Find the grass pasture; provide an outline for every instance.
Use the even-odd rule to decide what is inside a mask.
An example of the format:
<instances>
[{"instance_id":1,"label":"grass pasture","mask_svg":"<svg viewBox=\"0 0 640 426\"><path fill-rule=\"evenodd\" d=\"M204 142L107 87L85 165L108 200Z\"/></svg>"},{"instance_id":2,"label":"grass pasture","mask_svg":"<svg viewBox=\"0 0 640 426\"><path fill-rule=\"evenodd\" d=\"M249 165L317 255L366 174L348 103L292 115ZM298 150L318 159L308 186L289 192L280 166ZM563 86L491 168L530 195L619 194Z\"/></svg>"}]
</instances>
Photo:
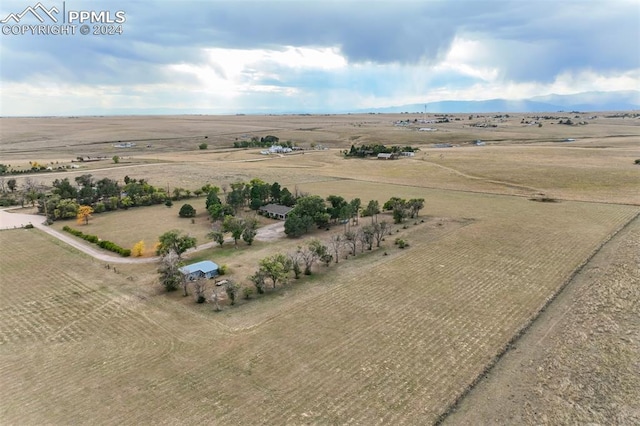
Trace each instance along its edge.
<instances>
[{"instance_id":1,"label":"grass pasture","mask_svg":"<svg viewBox=\"0 0 640 426\"><path fill-rule=\"evenodd\" d=\"M205 236L211 229L211 224L206 213L204 196L199 199L177 200L171 208L161 205L133 208L123 211L94 214L88 225L78 224L75 220L55 222L52 227L60 231L66 225L81 231L86 234L96 235L100 238L114 242L122 247L131 249L136 243L142 240L145 244L145 256L155 256L154 248L159 236L165 232L175 229L180 230L184 233L196 237L198 245L212 241ZM182 204L191 204L196 210L196 216L193 224L190 218L179 218L178 212Z\"/></svg>"},{"instance_id":2,"label":"grass pasture","mask_svg":"<svg viewBox=\"0 0 640 426\"><path fill-rule=\"evenodd\" d=\"M80 118L66 136L62 132L72 119L2 119L11 130L3 132L2 153L13 161L69 155L113 153L113 140L140 140L143 145L122 164L33 176L45 185L53 179L85 173L122 180L124 174L148 180L153 186L195 189L208 182L218 186L255 177L307 193L384 202L392 196L426 199L420 218L395 227L381 249L325 267L314 266L314 275L282 286L275 292L214 312L211 304L196 305L191 297L161 293L155 264L117 265L118 272L35 229L0 231L0 423L9 425L70 424L431 424L437 421L486 370L609 237L640 213L640 169L633 165L638 120L599 117L586 126L563 126L544 121L543 127L521 125L521 115L506 119L460 115L461 120L441 125L435 135L393 126L392 121L414 115L240 117L128 118ZM150 252L159 234L174 228L188 231L204 244L209 226L202 198L174 202L174 207L156 206L95 215L89 225L67 224L129 248L142 239ZM212 259L229 266L232 276L246 286L260 259L277 252L287 253L306 241L302 237L233 248L231 243L189 255L190 260ZM224 147L236 138L257 134L325 144L331 149L290 156L262 156L255 150L229 150ZM391 161L344 159L339 152L354 143L391 142L421 145L417 157ZM570 364L567 348L550 345L544 360L545 368L556 368L554 353ZM198 212L194 224L176 215L182 203L192 203ZM199 153L193 141L207 134L211 149ZM541 193L559 199L556 203L532 202L529 198ZM474 128L468 124L484 120L497 123L498 128ZM538 409L571 410L571 406L556 401ZM395 237L405 238L411 245L403 251L392 244ZM634 272L627 266L616 270L623 282ZM455 148L433 149L433 142L461 144ZM468 146L473 139L487 140L486 147ZM315 232L312 236L324 238L336 230ZM575 145L556 141L575 136ZM578 329L572 338L581 339L585 330ZM587 339L580 350L589 351Z\"/></svg>"}]
</instances>

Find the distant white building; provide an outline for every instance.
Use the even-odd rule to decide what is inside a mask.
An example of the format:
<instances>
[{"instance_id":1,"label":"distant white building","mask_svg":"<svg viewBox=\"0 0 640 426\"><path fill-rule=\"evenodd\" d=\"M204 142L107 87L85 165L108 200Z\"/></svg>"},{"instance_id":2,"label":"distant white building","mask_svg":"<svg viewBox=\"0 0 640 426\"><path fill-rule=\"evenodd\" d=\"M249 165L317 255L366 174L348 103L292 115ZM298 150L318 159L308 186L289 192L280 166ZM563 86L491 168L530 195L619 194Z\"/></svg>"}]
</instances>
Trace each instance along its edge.
<instances>
[{"instance_id":1,"label":"distant white building","mask_svg":"<svg viewBox=\"0 0 640 426\"><path fill-rule=\"evenodd\" d=\"M272 145L269 149L269 153L287 153L292 152L292 148L286 147L284 147L280 145Z\"/></svg>"},{"instance_id":2,"label":"distant white building","mask_svg":"<svg viewBox=\"0 0 640 426\"><path fill-rule=\"evenodd\" d=\"M116 148L132 148L136 146L136 143L130 142L123 142L125 143L120 143L112 145Z\"/></svg>"},{"instance_id":3,"label":"distant white building","mask_svg":"<svg viewBox=\"0 0 640 426\"><path fill-rule=\"evenodd\" d=\"M392 153L380 153L377 155L377 159L382 160L390 160L395 159L395 155Z\"/></svg>"}]
</instances>

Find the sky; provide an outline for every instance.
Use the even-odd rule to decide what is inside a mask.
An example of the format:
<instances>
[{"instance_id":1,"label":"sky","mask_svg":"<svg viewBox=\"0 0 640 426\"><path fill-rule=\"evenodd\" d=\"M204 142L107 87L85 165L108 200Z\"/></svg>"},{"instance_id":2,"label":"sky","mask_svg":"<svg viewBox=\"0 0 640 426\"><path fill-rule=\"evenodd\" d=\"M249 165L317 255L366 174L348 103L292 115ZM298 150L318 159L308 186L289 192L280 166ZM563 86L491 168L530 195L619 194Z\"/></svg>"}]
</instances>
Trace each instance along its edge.
<instances>
[{"instance_id":1,"label":"sky","mask_svg":"<svg viewBox=\"0 0 640 426\"><path fill-rule=\"evenodd\" d=\"M88 0L44 1L21 1L3 0L0 4L0 55L0 116L99 115L130 113L265 113L344 112L398 105L451 100L524 99L541 95L640 89L640 0L400 0L368 1L356 0L204 1ZM31 34L36 23L48 31L60 30L67 34ZM88 25L89 34L80 34L81 25ZM92 34L96 31L119 32L109 35ZM87 12L84 23L78 20L81 11ZM43 10L58 20L54 23Z\"/></svg>"}]
</instances>

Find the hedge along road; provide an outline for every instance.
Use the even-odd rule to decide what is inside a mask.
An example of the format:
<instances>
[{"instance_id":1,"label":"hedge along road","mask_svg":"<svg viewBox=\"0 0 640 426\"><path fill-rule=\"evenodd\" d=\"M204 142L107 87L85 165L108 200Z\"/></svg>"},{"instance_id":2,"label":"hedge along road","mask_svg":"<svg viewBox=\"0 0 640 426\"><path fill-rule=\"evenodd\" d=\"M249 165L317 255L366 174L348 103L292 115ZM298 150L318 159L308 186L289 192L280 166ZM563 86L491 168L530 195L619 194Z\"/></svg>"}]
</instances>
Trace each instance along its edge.
<instances>
[{"instance_id":1,"label":"hedge along road","mask_svg":"<svg viewBox=\"0 0 640 426\"><path fill-rule=\"evenodd\" d=\"M151 263L159 261L160 257L139 258L123 257L106 254L68 235L62 233L51 228L44 223L44 217L39 215L9 212L10 209L2 209L0 212L0 230L24 228L26 225L31 224L36 228L85 253L99 260L112 263L128 264L145 263ZM263 241L272 241L280 238L284 236L284 222L278 222L259 229L255 239ZM217 243L210 242L198 246L185 252L187 254L211 248ZM233 241L231 238L226 241Z\"/></svg>"}]
</instances>

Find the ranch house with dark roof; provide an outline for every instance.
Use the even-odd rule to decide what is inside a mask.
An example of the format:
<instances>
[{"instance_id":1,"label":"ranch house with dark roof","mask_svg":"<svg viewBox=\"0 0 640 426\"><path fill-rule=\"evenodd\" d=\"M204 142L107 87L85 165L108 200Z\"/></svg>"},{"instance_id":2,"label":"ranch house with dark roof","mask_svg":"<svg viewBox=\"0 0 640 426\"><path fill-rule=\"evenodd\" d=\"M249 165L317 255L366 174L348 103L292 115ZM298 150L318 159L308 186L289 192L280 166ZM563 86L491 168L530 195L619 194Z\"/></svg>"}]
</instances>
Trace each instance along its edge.
<instances>
[{"instance_id":1,"label":"ranch house with dark roof","mask_svg":"<svg viewBox=\"0 0 640 426\"><path fill-rule=\"evenodd\" d=\"M271 203L266 205L259 208L259 212L263 215L268 217L277 219L282 220L286 220L289 212L294 208L281 205Z\"/></svg>"}]
</instances>

